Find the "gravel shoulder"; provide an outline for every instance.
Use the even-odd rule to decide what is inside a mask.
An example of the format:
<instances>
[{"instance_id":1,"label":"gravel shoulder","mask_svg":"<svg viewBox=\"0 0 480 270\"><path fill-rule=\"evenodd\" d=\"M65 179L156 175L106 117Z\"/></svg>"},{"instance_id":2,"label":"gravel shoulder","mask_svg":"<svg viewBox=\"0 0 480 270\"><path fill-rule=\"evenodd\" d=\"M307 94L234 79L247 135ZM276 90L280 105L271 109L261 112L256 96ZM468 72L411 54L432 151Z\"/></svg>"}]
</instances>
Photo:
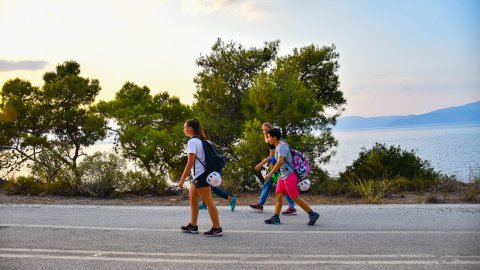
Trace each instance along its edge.
<instances>
[{"instance_id":1,"label":"gravel shoulder","mask_svg":"<svg viewBox=\"0 0 480 270\"><path fill-rule=\"evenodd\" d=\"M0 189L0 204L49 204L72 205L141 205L164 206L188 206L188 199L186 194L158 196L146 196L128 195L118 198L99 198L75 196L63 196L41 195L36 196L20 195L7 195ZM420 195L413 192L392 195L384 198L380 204L408 204L431 203L447 203L451 204L466 203L470 203L464 200L464 193L460 191L448 193L446 199L441 192L431 192ZM302 198L312 205L332 205L365 204L361 198L354 198L340 195L336 196L316 195L307 194L301 194ZM237 205L244 206L258 202L260 193L242 193L236 194L237 200ZM219 197L214 197L216 204L222 206L228 206L227 201ZM275 198L273 192L268 199L266 205L273 205ZM286 204L286 199L283 203Z\"/></svg>"}]
</instances>

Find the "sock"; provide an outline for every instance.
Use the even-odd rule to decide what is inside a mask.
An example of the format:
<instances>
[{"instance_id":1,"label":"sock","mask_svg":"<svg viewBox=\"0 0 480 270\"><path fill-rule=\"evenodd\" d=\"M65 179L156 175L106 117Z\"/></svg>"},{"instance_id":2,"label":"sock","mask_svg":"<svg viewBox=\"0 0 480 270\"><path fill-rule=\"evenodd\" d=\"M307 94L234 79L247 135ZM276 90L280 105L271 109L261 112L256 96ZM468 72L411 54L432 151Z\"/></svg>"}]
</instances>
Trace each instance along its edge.
<instances>
[{"instance_id":1,"label":"sock","mask_svg":"<svg viewBox=\"0 0 480 270\"><path fill-rule=\"evenodd\" d=\"M312 216L316 213L312 210L311 211L307 213L311 216Z\"/></svg>"},{"instance_id":2,"label":"sock","mask_svg":"<svg viewBox=\"0 0 480 270\"><path fill-rule=\"evenodd\" d=\"M271 217L278 218L279 218L279 215L277 214L275 214Z\"/></svg>"}]
</instances>

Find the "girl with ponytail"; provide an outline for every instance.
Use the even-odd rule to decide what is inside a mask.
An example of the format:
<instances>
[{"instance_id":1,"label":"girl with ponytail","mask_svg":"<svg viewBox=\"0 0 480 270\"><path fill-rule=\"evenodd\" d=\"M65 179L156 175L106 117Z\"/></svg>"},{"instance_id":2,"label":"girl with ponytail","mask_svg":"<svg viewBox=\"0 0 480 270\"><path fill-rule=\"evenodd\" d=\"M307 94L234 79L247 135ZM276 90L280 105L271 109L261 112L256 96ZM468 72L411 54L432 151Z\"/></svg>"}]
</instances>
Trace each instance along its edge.
<instances>
[{"instance_id":1,"label":"girl with ponytail","mask_svg":"<svg viewBox=\"0 0 480 270\"><path fill-rule=\"evenodd\" d=\"M199 194L203 201L207 206L209 215L212 222L212 228L203 234L206 236L221 236L223 232L220 226L218 211L212 197L212 194L210 186L206 180L209 173L202 164L206 163L202 140L206 140L206 135L198 119L190 119L185 122L183 131L186 137L191 137L187 144L187 149L188 159L182 175L179 182L179 187L183 189L185 181L189 174L191 174L193 179L189 189L190 219L189 225L181 226L182 231L189 233L196 234L198 233L198 228L197 223L199 212L199 204L198 206Z\"/></svg>"}]
</instances>

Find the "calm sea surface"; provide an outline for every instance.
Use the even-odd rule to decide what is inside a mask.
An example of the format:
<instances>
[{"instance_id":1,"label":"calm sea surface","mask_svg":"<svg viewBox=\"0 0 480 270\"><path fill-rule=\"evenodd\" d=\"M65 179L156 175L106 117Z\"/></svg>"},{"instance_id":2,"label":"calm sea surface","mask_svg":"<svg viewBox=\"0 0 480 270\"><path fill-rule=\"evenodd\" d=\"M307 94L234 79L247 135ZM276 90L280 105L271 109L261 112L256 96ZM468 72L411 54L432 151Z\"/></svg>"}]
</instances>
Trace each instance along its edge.
<instances>
[{"instance_id":1,"label":"calm sea surface","mask_svg":"<svg viewBox=\"0 0 480 270\"><path fill-rule=\"evenodd\" d=\"M467 125L463 126L436 127L414 128L392 129L374 130L340 131L334 132L334 137L339 141L339 145L336 149L337 153L328 164L322 166L335 177L356 159L362 147L371 148L377 142L384 143L388 146L392 145L399 146L403 150L415 150L418 156L424 160L428 160L434 169L439 170L443 173L449 175L456 175L458 179L467 182L469 178L471 168L478 176L480 169L480 125Z\"/></svg>"}]
</instances>

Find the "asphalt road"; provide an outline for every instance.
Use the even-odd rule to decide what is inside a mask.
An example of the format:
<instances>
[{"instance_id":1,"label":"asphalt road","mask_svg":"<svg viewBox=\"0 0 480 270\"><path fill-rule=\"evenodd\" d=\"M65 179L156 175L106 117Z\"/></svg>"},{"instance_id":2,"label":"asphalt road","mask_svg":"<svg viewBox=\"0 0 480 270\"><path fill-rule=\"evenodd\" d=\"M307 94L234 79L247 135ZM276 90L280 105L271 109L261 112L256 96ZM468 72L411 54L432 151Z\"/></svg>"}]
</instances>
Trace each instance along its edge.
<instances>
[{"instance_id":1,"label":"asphalt road","mask_svg":"<svg viewBox=\"0 0 480 270\"><path fill-rule=\"evenodd\" d=\"M282 225L266 225L263 221L271 216L273 208L267 206L264 213L255 213L244 207L238 207L234 213L227 206L219 208L224 237L205 238L202 233L210 228L210 221L206 211L202 211L199 220L200 235L181 233L179 227L188 223L189 211L188 207L100 206L11 205L0 205L0 269L223 269L433 269L480 269L480 205L383 205L313 206L322 214L319 222L313 227L307 226L307 215L303 211L296 216L281 217Z\"/></svg>"}]
</instances>

